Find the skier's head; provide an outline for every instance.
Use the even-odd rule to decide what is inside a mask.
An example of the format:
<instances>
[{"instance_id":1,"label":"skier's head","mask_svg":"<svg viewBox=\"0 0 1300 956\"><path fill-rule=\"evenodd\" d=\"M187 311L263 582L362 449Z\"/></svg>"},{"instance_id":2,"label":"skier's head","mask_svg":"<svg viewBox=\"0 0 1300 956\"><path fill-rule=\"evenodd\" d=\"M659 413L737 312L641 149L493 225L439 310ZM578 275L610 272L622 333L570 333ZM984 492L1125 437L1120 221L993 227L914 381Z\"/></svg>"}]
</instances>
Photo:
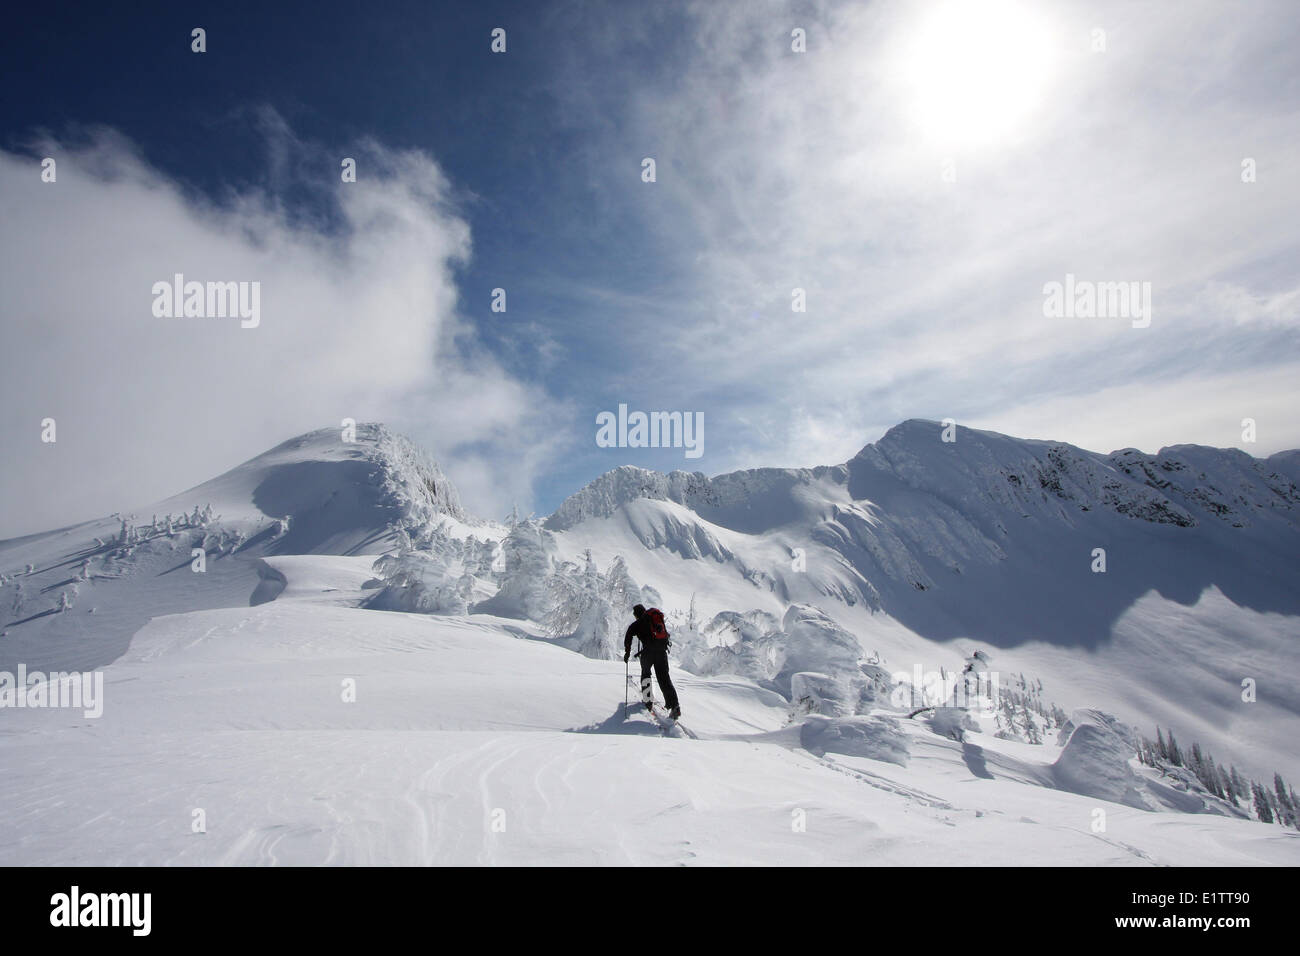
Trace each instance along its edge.
<instances>
[{"instance_id":1,"label":"skier's head","mask_svg":"<svg viewBox=\"0 0 1300 956\"><path fill-rule=\"evenodd\" d=\"M636 604L633 608L633 613L636 618L640 618L644 614L646 610L644 606L640 604Z\"/></svg>"}]
</instances>

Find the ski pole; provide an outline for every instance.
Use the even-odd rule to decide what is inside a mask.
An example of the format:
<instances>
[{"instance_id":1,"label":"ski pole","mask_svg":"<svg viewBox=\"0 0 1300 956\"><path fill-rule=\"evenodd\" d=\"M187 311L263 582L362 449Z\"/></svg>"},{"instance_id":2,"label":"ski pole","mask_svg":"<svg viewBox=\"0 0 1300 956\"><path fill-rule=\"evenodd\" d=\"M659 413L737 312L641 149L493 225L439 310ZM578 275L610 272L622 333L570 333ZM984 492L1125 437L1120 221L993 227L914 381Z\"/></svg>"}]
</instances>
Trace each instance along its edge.
<instances>
[{"instance_id":1,"label":"ski pole","mask_svg":"<svg viewBox=\"0 0 1300 956\"><path fill-rule=\"evenodd\" d=\"M628 688L630 680L630 665L625 655L625 699L624 718L627 719L628 713L628 695L629 693Z\"/></svg>"}]
</instances>

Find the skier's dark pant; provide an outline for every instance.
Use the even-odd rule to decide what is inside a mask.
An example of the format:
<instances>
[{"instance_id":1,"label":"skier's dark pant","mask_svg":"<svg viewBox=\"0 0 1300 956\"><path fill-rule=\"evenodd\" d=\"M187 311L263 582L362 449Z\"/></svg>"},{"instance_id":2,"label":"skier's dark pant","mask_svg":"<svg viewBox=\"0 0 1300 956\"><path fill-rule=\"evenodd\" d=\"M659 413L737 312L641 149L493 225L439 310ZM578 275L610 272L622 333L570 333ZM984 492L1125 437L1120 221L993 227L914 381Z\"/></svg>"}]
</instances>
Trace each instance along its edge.
<instances>
[{"instance_id":1,"label":"skier's dark pant","mask_svg":"<svg viewBox=\"0 0 1300 956\"><path fill-rule=\"evenodd\" d=\"M654 640L643 644L639 657L641 665L641 692L643 701L650 701L650 676L652 667L664 698L664 704L670 711L678 706L678 698L670 677L667 653L666 642L661 640Z\"/></svg>"}]
</instances>

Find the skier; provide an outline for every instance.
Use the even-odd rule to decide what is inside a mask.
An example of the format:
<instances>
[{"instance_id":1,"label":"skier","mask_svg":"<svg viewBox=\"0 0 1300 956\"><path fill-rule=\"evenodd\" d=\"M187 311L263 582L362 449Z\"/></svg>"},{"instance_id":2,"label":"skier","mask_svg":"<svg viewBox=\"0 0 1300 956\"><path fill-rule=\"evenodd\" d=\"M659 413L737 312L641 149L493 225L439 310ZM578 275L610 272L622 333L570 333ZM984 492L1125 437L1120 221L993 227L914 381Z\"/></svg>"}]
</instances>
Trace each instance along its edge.
<instances>
[{"instance_id":1,"label":"skier","mask_svg":"<svg viewBox=\"0 0 1300 956\"><path fill-rule=\"evenodd\" d=\"M629 659L631 644L634 635L640 640L641 685L642 701L650 706L650 675L653 668L671 718L675 720L680 717L681 712L677 695L669 674L668 656L669 635L664 626L663 613L657 608L646 609L642 604L636 604L633 609L635 619L625 632L625 664Z\"/></svg>"}]
</instances>

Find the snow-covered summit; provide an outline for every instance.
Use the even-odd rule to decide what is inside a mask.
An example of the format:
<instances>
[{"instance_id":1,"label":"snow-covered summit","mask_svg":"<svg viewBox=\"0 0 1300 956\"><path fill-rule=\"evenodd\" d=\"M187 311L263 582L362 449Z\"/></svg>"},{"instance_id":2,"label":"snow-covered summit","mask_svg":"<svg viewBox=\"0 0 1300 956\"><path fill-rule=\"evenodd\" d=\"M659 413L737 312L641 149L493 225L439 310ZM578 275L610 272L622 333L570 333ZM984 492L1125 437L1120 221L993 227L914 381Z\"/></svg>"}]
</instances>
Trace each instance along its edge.
<instances>
[{"instance_id":1,"label":"snow-covered summit","mask_svg":"<svg viewBox=\"0 0 1300 956\"><path fill-rule=\"evenodd\" d=\"M281 553L376 553L383 550L381 538L391 525L415 526L442 514L465 519L456 488L428 453L380 423L356 424L354 435L339 428L320 429L290 439L211 480L150 508L149 512L180 509L200 499L229 521L270 520L289 517L289 531L276 548Z\"/></svg>"},{"instance_id":2,"label":"snow-covered summit","mask_svg":"<svg viewBox=\"0 0 1300 956\"><path fill-rule=\"evenodd\" d=\"M701 555L739 555L742 575L759 568L773 590L787 600L800 599L801 586L812 576L814 592L903 614L914 606L916 592L932 592L920 607L969 624L973 597L996 594L1023 608L1039 605L1042 594L1059 594L1065 608L1080 601L1095 607L1100 577L1083 593L1076 570L1087 572L1094 548L1117 550L1129 560L1140 554L1143 567L1126 566L1123 582L1186 591L1188 583L1213 584L1276 610L1285 578L1294 578L1300 539L1300 488L1288 473L1288 456L1258 459L1237 450L1178 445L1150 455L1130 448L1104 455L1060 442L1029 440L929 421L911 420L899 424L843 465L802 469L750 469L712 477L679 471L666 475L628 466L606 473L566 500L546 522L547 529L569 532L588 522L626 524L642 544L683 552L681 527L722 545L695 550ZM775 543L789 555L800 549L810 560L794 568L753 552L760 542ZM1127 605L1136 595L1127 589L1101 602ZM1158 556L1171 573L1161 573L1148 559ZM1053 627L1045 620L1038 632L1050 639Z\"/></svg>"},{"instance_id":3,"label":"snow-covered summit","mask_svg":"<svg viewBox=\"0 0 1300 956\"><path fill-rule=\"evenodd\" d=\"M10 665L86 667L113 660L124 651L133 633L153 616L200 609L246 605L267 595L267 555L379 555L392 547L397 534L438 521L467 522L456 488L430 456L407 439L378 424L359 424L354 430L322 429L292 438L212 479L168 499L67 528L0 542L0 595L6 615L0 625L0 669Z\"/></svg>"},{"instance_id":4,"label":"snow-covered summit","mask_svg":"<svg viewBox=\"0 0 1300 956\"><path fill-rule=\"evenodd\" d=\"M896 425L846 463L836 466L746 469L710 478L699 472L675 471L665 474L626 464L603 474L566 499L545 522L549 530L566 530L587 519L609 517L622 506L639 499L677 502L718 525L748 532L768 530L809 511L798 490L826 481L844 485L855 502L905 490L927 495L976 519L997 535L1007 513L1052 518L1074 525L1079 515L1097 509L1153 523L1193 528L1204 520L1224 521L1235 528L1270 519L1300 529L1300 451L1283 452L1262 460L1238 450L1192 445L1175 445L1151 455L1129 447L1106 455L1061 442L1012 438L995 432L955 427L946 442L943 423L914 419Z\"/></svg>"},{"instance_id":5,"label":"snow-covered summit","mask_svg":"<svg viewBox=\"0 0 1300 956\"><path fill-rule=\"evenodd\" d=\"M1293 528L1300 528L1300 490L1285 466L1286 458L1257 459L1238 449L1219 449L1196 445L1171 446L1151 456L1131 447L1104 455L1061 442L1019 439L992 432L959 427L948 433L953 441L943 441L945 431L941 423L911 420L892 428L879 442L866 446L848 465L854 498L866 497L880 479L893 479L967 510L992 518L991 510L1016 511L1073 522L1077 514L1099 509L1154 523L1193 527L1205 520L1225 521L1238 527L1275 518Z\"/></svg>"}]
</instances>

